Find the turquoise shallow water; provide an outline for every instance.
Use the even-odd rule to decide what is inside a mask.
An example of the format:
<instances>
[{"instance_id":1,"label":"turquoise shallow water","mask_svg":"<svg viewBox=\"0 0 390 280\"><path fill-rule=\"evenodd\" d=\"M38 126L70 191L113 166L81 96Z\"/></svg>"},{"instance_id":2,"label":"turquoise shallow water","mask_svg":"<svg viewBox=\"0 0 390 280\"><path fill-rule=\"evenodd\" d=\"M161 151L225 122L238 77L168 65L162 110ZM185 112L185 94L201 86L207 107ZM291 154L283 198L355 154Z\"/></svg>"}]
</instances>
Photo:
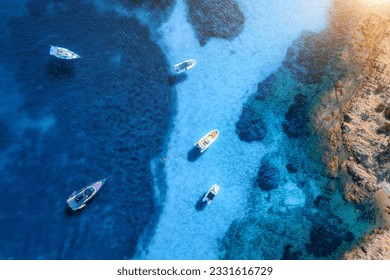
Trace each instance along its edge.
<instances>
[{"instance_id":1,"label":"turquoise shallow water","mask_svg":"<svg viewBox=\"0 0 390 280\"><path fill-rule=\"evenodd\" d=\"M337 196L330 204L319 195L325 181L318 161L305 152L306 125L301 125L298 137L291 137L286 131L286 122L306 117L311 100L304 96L311 89L281 66L291 44L305 32L320 32L327 26L330 1L231 1L225 5L221 2L171 1L140 3L124 1L26 1L1 4L2 17L0 24L5 31L0 35L3 42L0 87L2 102L0 106L0 168L4 175L0 180L3 190L0 200L0 223L6 225L0 233L0 259L219 259L337 258L337 251L347 247L366 224L356 227L358 215ZM70 193L103 176L108 179L98 196L82 212L71 214L64 203ZM213 128L221 131L218 140L202 156L190 157L195 141ZM47 54L51 44L68 47L82 56L80 60L63 62ZM189 58L197 59L197 66L182 75L175 75L172 70L173 64ZM212 205L199 207L199 201L213 183L222 187ZM340 243L328 255L325 250L328 233L335 230L341 233L328 240ZM316 237L324 241L316 248L310 240Z\"/></svg>"}]
</instances>

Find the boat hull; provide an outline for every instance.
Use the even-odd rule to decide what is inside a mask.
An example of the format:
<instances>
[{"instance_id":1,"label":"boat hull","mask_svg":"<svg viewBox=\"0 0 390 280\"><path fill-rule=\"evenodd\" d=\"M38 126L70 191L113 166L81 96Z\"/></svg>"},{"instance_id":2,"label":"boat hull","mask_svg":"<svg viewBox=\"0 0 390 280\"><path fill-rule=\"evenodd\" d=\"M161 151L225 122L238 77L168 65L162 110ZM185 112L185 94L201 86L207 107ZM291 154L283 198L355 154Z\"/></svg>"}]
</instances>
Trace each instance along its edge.
<instances>
[{"instance_id":1,"label":"boat hull","mask_svg":"<svg viewBox=\"0 0 390 280\"><path fill-rule=\"evenodd\" d=\"M200 149L201 154L202 153L213 144L218 137L219 135L219 131L217 130L212 130L195 143L195 146Z\"/></svg>"},{"instance_id":2,"label":"boat hull","mask_svg":"<svg viewBox=\"0 0 390 280\"><path fill-rule=\"evenodd\" d=\"M174 70L178 73L180 73L188 70L195 66L196 62L194 59L190 59L179 63L175 65L174 66Z\"/></svg>"},{"instance_id":3,"label":"boat hull","mask_svg":"<svg viewBox=\"0 0 390 280\"><path fill-rule=\"evenodd\" d=\"M211 204L211 202L212 202L214 198L217 194L219 192L220 188L218 185L214 184L205 195L202 201L205 202L207 202L207 204Z\"/></svg>"},{"instance_id":4,"label":"boat hull","mask_svg":"<svg viewBox=\"0 0 390 280\"><path fill-rule=\"evenodd\" d=\"M56 56L58 58L67 60L80 58L80 56L72 51L68 49L60 47L54 46L50 46L50 55Z\"/></svg>"},{"instance_id":5,"label":"boat hull","mask_svg":"<svg viewBox=\"0 0 390 280\"><path fill-rule=\"evenodd\" d=\"M67 199L67 203L70 208L74 211L76 211L85 207L87 202L91 200L97 193L105 183L106 179L102 179L102 180L97 181L87 186L76 192L72 193L72 195Z\"/></svg>"}]
</instances>

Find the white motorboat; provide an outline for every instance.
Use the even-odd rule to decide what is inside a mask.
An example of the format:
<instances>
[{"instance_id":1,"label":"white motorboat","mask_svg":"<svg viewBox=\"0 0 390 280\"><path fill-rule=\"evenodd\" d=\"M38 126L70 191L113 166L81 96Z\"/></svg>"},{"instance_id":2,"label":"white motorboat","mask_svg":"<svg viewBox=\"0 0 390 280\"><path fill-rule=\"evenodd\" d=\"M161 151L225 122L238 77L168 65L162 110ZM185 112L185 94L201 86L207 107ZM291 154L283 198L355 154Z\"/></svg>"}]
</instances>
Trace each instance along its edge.
<instances>
[{"instance_id":1,"label":"white motorboat","mask_svg":"<svg viewBox=\"0 0 390 280\"><path fill-rule=\"evenodd\" d=\"M201 153L203 153L217 138L219 134L219 131L217 130L212 130L195 143L195 146L199 148Z\"/></svg>"},{"instance_id":2,"label":"white motorboat","mask_svg":"<svg viewBox=\"0 0 390 280\"><path fill-rule=\"evenodd\" d=\"M70 208L74 211L81 209L86 206L86 203L96 195L96 194L100 189L103 185L107 179L103 179L101 180L93 183L89 185L78 191L73 192L69 198L68 197L67 202Z\"/></svg>"},{"instance_id":3,"label":"white motorboat","mask_svg":"<svg viewBox=\"0 0 390 280\"><path fill-rule=\"evenodd\" d=\"M209 190L204 197L202 201L205 202L207 202L207 204L211 204L212 201L219 191L220 187L218 185L214 184Z\"/></svg>"},{"instance_id":4,"label":"white motorboat","mask_svg":"<svg viewBox=\"0 0 390 280\"><path fill-rule=\"evenodd\" d=\"M175 71L179 73L185 71L189 70L190 69L195 66L196 62L194 59L189 59L191 60L186 60L175 65L174 66Z\"/></svg>"}]
</instances>

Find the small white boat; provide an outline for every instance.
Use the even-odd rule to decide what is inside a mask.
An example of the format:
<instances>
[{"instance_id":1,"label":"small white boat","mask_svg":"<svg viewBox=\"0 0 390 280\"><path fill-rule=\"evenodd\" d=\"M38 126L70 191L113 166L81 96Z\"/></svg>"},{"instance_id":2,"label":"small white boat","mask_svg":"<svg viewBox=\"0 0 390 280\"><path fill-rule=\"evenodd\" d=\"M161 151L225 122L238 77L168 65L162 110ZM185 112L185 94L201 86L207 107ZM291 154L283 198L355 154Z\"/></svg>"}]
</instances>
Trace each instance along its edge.
<instances>
[{"instance_id":1,"label":"small white boat","mask_svg":"<svg viewBox=\"0 0 390 280\"><path fill-rule=\"evenodd\" d=\"M217 138L219 134L219 131L217 130L212 130L195 143L195 146L199 148L201 153L203 153Z\"/></svg>"},{"instance_id":2,"label":"small white boat","mask_svg":"<svg viewBox=\"0 0 390 280\"><path fill-rule=\"evenodd\" d=\"M50 55L51 55L55 56L61 59L75 59L80 58L80 56L68 49L60 47L54 46L50 46Z\"/></svg>"},{"instance_id":3,"label":"small white boat","mask_svg":"<svg viewBox=\"0 0 390 280\"><path fill-rule=\"evenodd\" d=\"M212 201L219 191L220 187L218 185L214 184L209 190L204 197L202 201L205 202L207 202L207 204L211 204Z\"/></svg>"},{"instance_id":4,"label":"small white boat","mask_svg":"<svg viewBox=\"0 0 390 280\"><path fill-rule=\"evenodd\" d=\"M74 211L81 209L86 206L86 203L96 195L96 194L100 189L103 185L107 179L103 179L101 180L93 183L85 187L77 192L77 191L73 192L69 198L68 197L67 202L70 208Z\"/></svg>"},{"instance_id":5,"label":"small white boat","mask_svg":"<svg viewBox=\"0 0 390 280\"><path fill-rule=\"evenodd\" d=\"M195 66L196 62L194 59L190 59L179 63L175 65L174 66L175 71L179 73L185 71L189 70L190 69Z\"/></svg>"}]
</instances>

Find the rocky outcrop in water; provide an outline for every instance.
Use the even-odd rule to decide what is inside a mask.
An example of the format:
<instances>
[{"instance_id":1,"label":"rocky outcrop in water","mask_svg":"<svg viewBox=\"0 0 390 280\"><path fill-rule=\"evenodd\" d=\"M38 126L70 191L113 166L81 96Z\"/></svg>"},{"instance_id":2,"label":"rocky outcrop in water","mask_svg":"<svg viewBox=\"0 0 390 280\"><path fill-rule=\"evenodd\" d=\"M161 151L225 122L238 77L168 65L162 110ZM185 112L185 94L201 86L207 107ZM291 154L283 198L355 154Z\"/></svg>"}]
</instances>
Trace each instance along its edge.
<instances>
[{"instance_id":1,"label":"rocky outcrop in water","mask_svg":"<svg viewBox=\"0 0 390 280\"><path fill-rule=\"evenodd\" d=\"M370 14L361 24L358 30L354 33L350 47L341 58L343 63L348 64L350 59L356 59L355 63L361 63L361 70L356 79L356 73L347 70L343 78L337 81L332 89L322 97L315 111L314 123L316 128L323 133L327 146L323 158L328 168L328 173L330 177L346 176L345 188L348 199L356 202L367 196L363 194L378 191L380 182L389 180L390 172L390 160L386 155L388 147L388 136L386 131L387 119L381 108L385 111L385 106L380 104L389 104L390 98L387 92L390 85L389 72L386 67L390 62L390 54L385 51L388 44L386 38L390 37L390 25L386 19L376 14ZM356 199L352 198L352 193L360 193ZM351 182L361 190L357 191L356 187L352 187Z\"/></svg>"},{"instance_id":2,"label":"rocky outcrop in water","mask_svg":"<svg viewBox=\"0 0 390 280\"><path fill-rule=\"evenodd\" d=\"M261 141L265 137L267 130L265 124L262 119L260 115L255 112L244 107L241 115L239 119L236 124L236 131L239 137L243 141L249 142L256 141Z\"/></svg>"},{"instance_id":3,"label":"rocky outcrop in water","mask_svg":"<svg viewBox=\"0 0 390 280\"><path fill-rule=\"evenodd\" d=\"M352 233L348 231L346 227L343 223L341 218L335 215L328 213L325 215L319 215L313 224L310 234L310 242L306 244L306 248L307 252L313 254L316 258L320 258L325 257L333 253L341 244L344 240L347 241L354 238Z\"/></svg>"},{"instance_id":4,"label":"rocky outcrop in water","mask_svg":"<svg viewBox=\"0 0 390 280\"><path fill-rule=\"evenodd\" d=\"M243 14L237 2L233 0L187 0L190 21L197 32L198 39L201 45L205 45L210 38L233 39L242 31L245 19Z\"/></svg>"},{"instance_id":5,"label":"rocky outcrop in water","mask_svg":"<svg viewBox=\"0 0 390 280\"><path fill-rule=\"evenodd\" d=\"M277 188L280 180L279 177L279 172L277 168L270 162L271 161L267 159L262 162L262 163L259 169L258 174L256 181L260 189L267 191Z\"/></svg>"},{"instance_id":6,"label":"rocky outcrop in water","mask_svg":"<svg viewBox=\"0 0 390 280\"><path fill-rule=\"evenodd\" d=\"M344 254L343 259L348 260L360 259L363 260L386 260L390 259L390 228L378 228L374 229L372 233L364 236L361 243L352 250Z\"/></svg>"},{"instance_id":7,"label":"rocky outcrop in water","mask_svg":"<svg viewBox=\"0 0 390 280\"><path fill-rule=\"evenodd\" d=\"M283 131L290 137L295 138L299 137L304 136L308 133L307 128L307 124L309 119L308 116L308 106L307 97L302 94L297 94L294 98L294 103L289 107L288 111L285 116L285 120L282 123Z\"/></svg>"},{"instance_id":8,"label":"rocky outcrop in water","mask_svg":"<svg viewBox=\"0 0 390 280\"><path fill-rule=\"evenodd\" d=\"M267 136L263 141L267 141L275 135L275 127L268 120L274 112L282 110L285 117L279 124L278 131L282 128L290 143L289 149L295 153L307 154L307 162L294 161L293 154L285 164L289 178L298 179L297 184L306 195L303 219L296 208L292 211L286 207L270 207L264 215L269 219L284 219L288 216L305 220L300 226L298 239L288 240L296 235L287 233L291 231L292 224L287 225L288 229L271 225L259 226L258 212L234 227L227 242L231 247L225 252L228 257L253 253L253 257L295 259L333 259L341 258L346 250L356 243L370 224L382 225L390 222L390 201L385 190L389 188L389 156L390 152L388 134L389 103L387 62L386 53L390 48L384 45L390 33L387 29L390 19L372 12L366 3L335 0L330 16L332 18L328 28L319 34L305 34L293 43L281 67L260 84L243 108L257 113L247 116L262 118L267 125ZM284 187L278 180L277 172L270 162L262 161L253 193L250 198L255 208L264 206L275 198ZM320 179L312 185L298 180L303 173L306 180L309 167ZM281 251L280 255L269 255L263 244L270 244ZM261 235L265 231L267 236L276 235L279 242L285 241L280 247ZM341 207L352 214L347 217L333 212ZM376 200L382 211L382 218L377 219ZM262 200L256 201L256 192L268 195ZM279 100L276 109L270 100ZM322 161L325 165L317 168L315 164ZM241 231L248 232L248 236L244 235ZM284 217L277 217L282 212ZM254 133L248 130L246 134Z\"/></svg>"}]
</instances>

